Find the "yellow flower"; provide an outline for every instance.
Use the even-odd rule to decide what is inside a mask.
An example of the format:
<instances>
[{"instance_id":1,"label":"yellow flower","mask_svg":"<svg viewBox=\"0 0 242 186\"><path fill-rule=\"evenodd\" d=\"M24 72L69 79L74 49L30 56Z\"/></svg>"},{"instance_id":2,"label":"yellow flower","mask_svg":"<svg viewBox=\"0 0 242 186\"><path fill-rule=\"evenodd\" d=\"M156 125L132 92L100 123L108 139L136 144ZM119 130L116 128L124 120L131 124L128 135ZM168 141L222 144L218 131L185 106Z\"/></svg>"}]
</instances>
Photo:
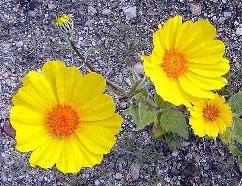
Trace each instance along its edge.
<instances>
[{"instance_id":1,"label":"yellow flower","mask_svg":"<svg viewBox=\"0 0 242 186\"><path fill-rule=\"evenodd\" d=\"M220 134L224 133L226 129L226 127L231 127L232 123L232 113L228 104L225 103L225 101L224 97L221 97L217 95L219 94L215 94L215 99L209 100L211 99L202 99L194 104L194 106L189 108L190 113L190 117L189 122L191 126L194 131L194 133L201 137L205 136L206 134L210 137L217 137L219 133Z\"/></svg>"},{"instance_id":2,"label":"yellow flower","mask_svg":"<svg viewBox=\"0 0 242 186\"><path fill-rule=\"evenodd\" d=\"M73 22L70 16L69 16L65 13L62 14L56 17L55 22L56 26L60 29L60 31L64 33L68 33L72 31L73 29Z\"/></svg>"},{"instance_id":3,"label":"yellow flower","mask_svg":"<svg viewBox=\"0 0 242 186\"><path fill-rule=\"evenodd\" d=\"M115 135L120 129L122 121L121 116L115 113L115 105L110 95L103 94L106 83L104 77L96 73L89 73L83 76L78 69L74 67L66 67L62 61L50 61L45 63L41 73L34 71L30 71L23 79L23 85L12 99L14 105L10 111L10 120L13 127L16 131L16 149L22 152L33 151L30 157L30 165L34 166L38 165L43 168L50 168L56 164L57 169L65 173L76 173L83 167L90 167L101 162L104 154L108 154L116 141Z\"/></svg>"},{"instance_id":4,"label":"yellow flower","mask_svg":"<svg viewBox=\"0 0 242 186\"><path fill-rule=\"evenodd\" d=\"M159 30L155 32L153 39L154 47L151 56L141 56L141 58L144 62L144 69L145 73L151 80L154 84L157 92L163 99L177 105L183 104L190 107L192 101L195 101L200 98L205 98L214 99L214 93L210 90L220 89L228 82L225 78L221 76L227 73L230 67L229 65L229 61L223 57L225 50L223 42L219 40L215 40L216 30L210 22L206 20L200 20L195 22L187 21L182 23L182 16L176 16L169 19L163 26L159 25Z\"/></svg>"}]
</instances>

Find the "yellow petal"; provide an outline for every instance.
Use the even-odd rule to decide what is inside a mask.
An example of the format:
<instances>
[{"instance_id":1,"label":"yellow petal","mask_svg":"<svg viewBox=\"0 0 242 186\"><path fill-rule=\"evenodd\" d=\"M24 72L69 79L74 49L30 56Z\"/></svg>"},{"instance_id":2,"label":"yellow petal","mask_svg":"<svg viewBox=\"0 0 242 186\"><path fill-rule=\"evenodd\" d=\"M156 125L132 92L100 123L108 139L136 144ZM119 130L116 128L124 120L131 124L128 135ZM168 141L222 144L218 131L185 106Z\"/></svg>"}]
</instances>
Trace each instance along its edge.
<instances>
[{"instance_id":1,"label":"yellow petal","mask_svg":"<svg viewBox=\"0 0 242 186\"><path fill-rule=\"evenodd\" d=\"M98 95L103 93L105 89L106 84L106 80L105 79L102 75L92 72L85 75L84 75L78 83L75 91L73 96L72 103L74 105L76 105L76 107L80 107L90 100Z\"/></svg>"},{"instance_id":2,"label":"yellow petal","mask_svg":"<svg viewBox=\"0 0 242 186\"><path fill-rule=\"evenodd\" d=\"M50 60L52 61L47 61L44 65L42 69L42 73L46 78L49 82L50 83L54 93L57 98L58 98L56 87L56 76L58 72L59 71L64 68L66 67L64 63L65 62L63 62L59 60Z\"/></svg>"},{"instance_id":3,"label":"yellow petal","mask_svg":"<svg viewBox=\"0 0 242 186\"><path fill-rule=\"evenodd\" d=\"M16 148L18 151L25 152L31 151L37 148L38 147L47 140L48 140L48 134L43 127L44 126L30 126L26 127L23 126L15 128L16 130Z\"/></svg>"},{"instance_id":4,"label":"yellow petal","mask_svg":"<svg viewBox=\"0 0 242 186\"><path fill-rule=\"evenodd\" d=\"M121 128L121 125L123 121L123 119L119 114L115 113L112 115L113 116L104 120L97 121L93 121L85 122L85 125L89 125L94 127L97 126L107 128L113 132L115 134L119 132Z\"/></svg>"},{"instance_id":5,"label":"yellow petal","mask_svg":"<svg viewBox=\"0 0 242 186\"><path fill-rule=\"evenodd\" d=\"M206 64L216 63L222 59L225 51L225 47L223 42L219 40L212 40L205 42L201 42L197 44L190 49L189 48L189 52L186 52L186 56L189 63L193 63Z\"/></svg>"},{"instance_id":6,"label":"yellow petal","mask_svg":"<svg viewBox=\"0 0 242 186\"><path fill-rule=\"evenodd\" d=\"M176 80L168 78L162 69L154 70L146 69L145 72L146 72L153 75L150 77L155 86L155 88L158 94L166 101L168 101L176 105L184 104L189 105L190 103L185 99L180 91L179 87L177 85Z\"/></svg>"},{"instance_id":7,"label":"yellow petal","mask_svg":"<svg viewBox=\"0 0 242 186\"><path fill-rule=\"evenodd\" d=\"M206 132L205 134L205 126L206 126L201 117L199 118L195 118L191 117L189 120L189 122L195 134L199 136L200 137L201 137L205 136Z\"/></svg>"},{"instance_id":8,"label":"yellow petal","mask_svg":"<svg viewBox=\"0 0 242 186\"><path fill-rule=\"evenodd\" d=\"M216 35L216 28L207 20L199 20L194 23L194 27L200 27L201 29L200 37L202 38L207 37L211 39L214 39Z\"/></svg>"},{"instance_id":9,"label":"yellow petal","mask_svg":"<svg viewBox=\"0 0 242 186\"><path fill-rule=\"evenodd\" d=\"M164 26L163 27L163 31L162 35L164 42L165 47L167 51L169 51L175 49L176 39L177 35L181 28L182 24L182 17L180 16L176 16L172 18L171 18L165 22Z\"/></svg>"},{"instance_id":10,"label":"yellow petal","mask_svg":"<svg viewBox=\"0 0 242 186\"><path fill-rule=\"evenodd\" d=\"M80 107L80 116L82 121L92 121L103 120L108 118L112 116L115 110L115 106L113 100L111 96L103 94L101 94L91 99L91 100Z\"/></svg>"},{"instance_id":11,"label":"yellow petal","mask_svg":"<svg viewBox=\"0 0 242 186\"><path fill-rule=\"evenodd\" d=\"M199 20L194 23L190 21L185 21L187 22L183 23L181 28L177 36L177 40L175 49L179 51L184 51L182 52L188 53L195 47L200 43L204 43L210 40L213 40L216 34L216 30L215 28L209 21L205 20Z\"/></svg>"},{"instance_id":12,"label":"yellow petal","mask_svg":"<svg viewBox=\"0 0 242 186\"><path fill-rule=\"evenodd\" d=\"M19 89L19 90L13 98L13 101L12 99L14 105L22 105L29 108L42 113L45 113L49 111L53 105L55 105L57 101L55 96L49 83L44 76L34 71L30 71L24 78L23 81L26 86L23 87Z\"/></svg>"},{"instance_id":13,"label":"yellow petal","mask_svg":"<svg viewBox=\"0 0 242 186\"><path fill-rule=\"evenodd\" d=\"M203 115L201 111L191 110L190 111L190 112L193 118L199 118L203 116L201 115Z\"/></svg>"},{"instance_id":14,"label":"yellow petal","mask_svg":"<svg viewBox=\"0 0 242 186\"><path fill-rule=\"evenodd\" d=\"M184 76L179 76L179 82L184 91L185 91L189 94L195 97L200 98L209 98L214 99L215 96L213 92L206 90L202 89L195 85L189 80Z\"/></svg>"},{"instance_id":15,"label":"yellow petal","mask_svg":"<svg viewBox=\"0 0 242 186\"><path fill-rule=\"evenodd\" d=\"M152 56L141 56L141 60L145 61L144 62L144 69L147 76L150 77L151 74L148 74L145 69L157 69L161 68L161 61L157 62L158 61L150 61L152 60L154 56L150 55Z\"/></svg>"},{"instance_id":16,"label":"yellow petal","mask_svg":"<svg viewBox=\"0 0 242 186\"><path fill-rule=\"evenodd\" d=\"M24 106L13 106L10 110L10 119L11 123L14 128L21 127L23 124L25 127L32 126L42 126L43 124L45 119L45 115L41 114L41 113L30 109Z\"/></svg>"},{"instance_id":17,"label":"yellow petal","mask_svg":"<svg viewBox=\"0 0 242 186\"><path fill-rule=\"evenodd\" d=\"M177 34L176 42L175 46L175 50L182 51L184 51L186 48L187 47L194 43L194 42L200 33L200 28L196 29L195 27L194 29L194 23L191 21L185 21L187 22L183 23L180 30Z\"/></svg>"},{"instance_id":18,"label":"yellow petal","mask_svg":"<svg viewBox=\"0 0 242 186\"><path fill-rule=\"evenodd\" d=\"M189 71L183 75L193 84L202 89L207 90L211 90L220 89L227 84L227 79L223 77L211 78L198 75L190 71Z\"/></svg>"},{"instance_id":19,"label":"yellow petal","mask_svg":"<svg viewBox=\"0 0 242 186\"><path fill-rule=\"evenodd\" d=\"M212 131L213 133L212 129L213 130L211 123L207 123L206 132L206 134L210 137L212 137Z\"/></svg>"},{"instance_id":20,"label":"yellow petal","mask_svg":"<svg viewBox=\"0 0 242 186\"><path fill-rule=\"evenodd\" d=\"M193 72L199 75L207 77L213 77L211 78L218 77L219 77L227 73L229 70L230 69L229 62L227 59L224 58L222 59L216 63L210 64L203 64L193 63L189 63L188 68L188 70Z\"/></svg>"},{"instance_id":21,"label":"yellow petal","mask_svg":"<svg viewBox=\"0 0 242 186\"><path fill-rule=\"evenodd\" d=\"M164 48L163 41L163 36L162 38L163 34L163 30L161 25L159 25L159 30L154 33L153 40L154 47L161 48L159 49L163 48L162 49Z\"/></svg>"},{"instance_id":22,"label":"yellow petal","mask_svg":"<svg viewBox=\"0 0 242 186\"><path fill-rule=\"evenodd\" d=\"M86 149L78 138L79 137L74 136L70 139L62 140L60 141L61 147L62 150L59 158L56 164L57 169L58 169L64 173L76 173L80 171L81 167L90 167L101 162L102 160L102 156L93 154Z\"/></svg>"},{"instance_id":23,"label":"yellow petal","mask_svg":"<svg viewBox=\"0 0 242 186\"><path fill-rule=\"evenodd\" d=\"M94 126L86 124L86 122L83 122L78 131L77 134L80 140L85 146L88 150L94 154L99 154L99 155L103 154L107 154L111 149L114 145L116 141L116 137L115 139L114 134L110 129L104 127L98 126Z\"/></svg>"},{"instance_id":24,"label":"yellow petal","mask_svg":"<svg viewBox=\"0 0 242 186\"><path fill-rule=\"evenodd\" d=\"M56 87L58 98L60 104L69 104L72 102L74 94L77 88L77 85L81 79L82 76L79 70L75 67L67 67L58 71L56 75Z\"/></svg>"},{"instance_id":25,"label":"yellow petal","mask_svg":"<svg viewBox=\"0 0 242 186\"><path fill-rule=\"evenodd\" d=\"M37 165L43 168L49 168L55 165L55 164L59 158L60 155L62 151L61 146L59 142L59 140L54 140L50 138L49 139L49 140L44 143L40 144L42 145L40 146L33 151L30 157L30 159L29 161L31 166L35 166Z\"/></svg>"},{"instance_id":26,"label":"yellow petal","mask_svg":"<svg viewBox=\"0 0 242 186\"><path fill-rule=\"evenodd\" d=\"M219 129L219 133L221 134L225 132L224 131L226 130L226 125L223 120L222 120L219 118L217 118L217 123L216 123Z\"/></svg>"}]
</instances>

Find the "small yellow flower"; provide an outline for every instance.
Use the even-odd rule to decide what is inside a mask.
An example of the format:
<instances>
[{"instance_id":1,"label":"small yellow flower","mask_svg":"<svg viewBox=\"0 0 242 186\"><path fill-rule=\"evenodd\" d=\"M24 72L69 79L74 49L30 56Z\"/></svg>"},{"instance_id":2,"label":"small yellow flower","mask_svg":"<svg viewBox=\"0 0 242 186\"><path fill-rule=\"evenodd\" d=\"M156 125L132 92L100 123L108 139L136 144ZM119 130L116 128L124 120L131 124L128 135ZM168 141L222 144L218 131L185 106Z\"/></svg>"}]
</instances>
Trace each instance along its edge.
<instances>
[{"instance_id":1,"label":"small yellow flower","mask_svg":"<svg viewBox=\"0 0 242 186\"><path fill-rule=\"evenodd\" d=\"M217 137L219 133L220 134L224 133L226 129L226 127L231 127L232 123L232 113L228 104L225 103L225 99L221 95L221 97L216 94L215 95L215 99L209 100L211 99L202 99L194 104L194 106L189 108L190 113L190 117L189 122L191 126L194 131L194 133L201 137L207 135L210 137Z\"/></svg>"},{"instance_id":2,"label":"small yellow flower","mask_svg":"<svg viewBox=\"0 0 242 186\"><path fill-rule=\"evenodd\" d=\"M96 73L89 73L83 76L78 69L74 67L66 67L62 61L49 61L44 64L41 74L35 71L30 71L23 79L23 85L12 99L14 105L10 111L10 120L13 127L16 131L16 149L22 152L33 151L30 157L30 165L34 166L38 165L43 168L50 168L56 164L57 169L65 173L76 173L83 167L90 167L101 162L104 154L108 154L116 141L115 135L120 129L122 121L121 116L115 113L115 105L110 95L103 94L106 84L104 77Z\"/></svg>"},{"instance_id":3,"label":"small yellow flower","mask_svg":"<svg viewBox=\"0 0 242 186\"><path fill-rule=\"evenodd\" d=\"M154 47L151 56L141 56L141 58L144 62L144 69L145 73L151 80L154 84L157 92L163 99L177 105L183 104L190 107L191 102L198 100L196 99L205 98L214 99L214 94L212 91L223 87L227 82L226 78L222 77L221 76L227 73L230 67L229 65L229 61L223 57L225 50L223 42L219 40L214 39L216 35L216 30L210 22L206 20L200 20L195 22L187 21L182 23L182 16L176 16L169 19L163 26L159 24L159 30L155 32L153 39Z\"/></svg>"},{"instance_id":4,"label":"small yellow flower","mask_svg":"<svg viewBox=\"0 0 242 186\"><path fill-rule=\"evenodd\" d=\"M56 25L60 30L61 32L66 33L70 33L73 29L73 22L70 16L69 16L65 13L62 14L56 17L55 21Z\"/></svg>"}]
</instances>

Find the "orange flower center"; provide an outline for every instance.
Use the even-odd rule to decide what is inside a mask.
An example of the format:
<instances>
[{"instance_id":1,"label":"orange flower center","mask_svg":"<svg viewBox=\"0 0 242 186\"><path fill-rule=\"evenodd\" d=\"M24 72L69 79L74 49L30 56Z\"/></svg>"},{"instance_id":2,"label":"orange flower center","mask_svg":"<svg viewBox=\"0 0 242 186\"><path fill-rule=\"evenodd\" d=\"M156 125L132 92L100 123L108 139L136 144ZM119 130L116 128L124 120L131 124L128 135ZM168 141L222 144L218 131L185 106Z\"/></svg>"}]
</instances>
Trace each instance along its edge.
<instances>
[{"instance_id":1,"label":"orange flower center","mask_svg":"<svg viewBox=\"0 0 242 186\"><path fill-rule=\"evenodd\" d=\"M46 125L50 134L56 137L61 138L65 138L69 137L73 134L74 134L77 129L78 129L80 121L80 118L76 110L76 109L71 106L67 105L61 105L59 104L53 108L51 112L49 112L45 123L46 123Z\"/></svg>"},{"instance_id":2,"label":"orange flower center","mask_svg":"<svg viewBox=\"0 0 242 186\"><path fill-rule=\"evenodd\" d=\"M174 50L172 51L168 51L165 55L163 59L163 62L162 67L169 77L176 78L181 75L186 71L186 66L187 62L186 57L183 53Z\"/></svg>"},{"instance_id":3,"label":"orange flower center","mask_svg":"<svg viewBox=\"0 0 242 186\"><path fill-rule=\"evenodd\" d=\"M217 118L219 113L218 109L214 106L210 105L209 105L205 107L203 111L203 116L205 120L209 121L213 121Z\"/></svg>"}]
</instances>

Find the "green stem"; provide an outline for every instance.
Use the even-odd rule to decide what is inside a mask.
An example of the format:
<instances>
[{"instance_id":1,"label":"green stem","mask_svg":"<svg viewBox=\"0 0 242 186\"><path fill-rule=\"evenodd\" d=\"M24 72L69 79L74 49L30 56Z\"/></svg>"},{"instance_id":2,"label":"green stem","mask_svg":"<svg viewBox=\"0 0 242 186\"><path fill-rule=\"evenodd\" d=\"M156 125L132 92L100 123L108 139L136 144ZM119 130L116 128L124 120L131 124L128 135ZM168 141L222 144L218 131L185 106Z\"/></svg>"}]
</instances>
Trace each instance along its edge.
<instances>
[{"instance_id":1,"label":"green stem","mask_svg":"<svg viewBox=\"0 0 242 186\"><path fill-rule=\"evenodd\" d=\"M157 106L152 104L148 101L144 99L138 99L140 100L135 100L141 103L143 103L152 110L160 111L160 108Z\"/></svg>"},{"instance_id":2,"label":"green stem","mask_svg":"<svg viewBox=\"0 0 242 186\"><path fill-rule=\"evenodd\" d=\"M137 90L136 89L141 82L141 80L140 80L136 82L135 83L127 94L126 96L127 98L132 97L133 93Z\"/></svg>"},{"instance_id":3,"label":"green stem","mask_svg":"<svg viewBox=\"0 0 242 186\"><path fill-rule=\"evenodd\" d=\"M86 66L89 70L93 72L97 72L88 62L87 63L84 57L79 51L76 47L70 35L67 35L67 39L71 47L76 53L80 59ZM120 93L120 95L122 95L126 97L126 92L121 88L112 83L111 81L107 79L106 81L108 86L110 86L114 89Z\"/></svg>"}]
</instances>

